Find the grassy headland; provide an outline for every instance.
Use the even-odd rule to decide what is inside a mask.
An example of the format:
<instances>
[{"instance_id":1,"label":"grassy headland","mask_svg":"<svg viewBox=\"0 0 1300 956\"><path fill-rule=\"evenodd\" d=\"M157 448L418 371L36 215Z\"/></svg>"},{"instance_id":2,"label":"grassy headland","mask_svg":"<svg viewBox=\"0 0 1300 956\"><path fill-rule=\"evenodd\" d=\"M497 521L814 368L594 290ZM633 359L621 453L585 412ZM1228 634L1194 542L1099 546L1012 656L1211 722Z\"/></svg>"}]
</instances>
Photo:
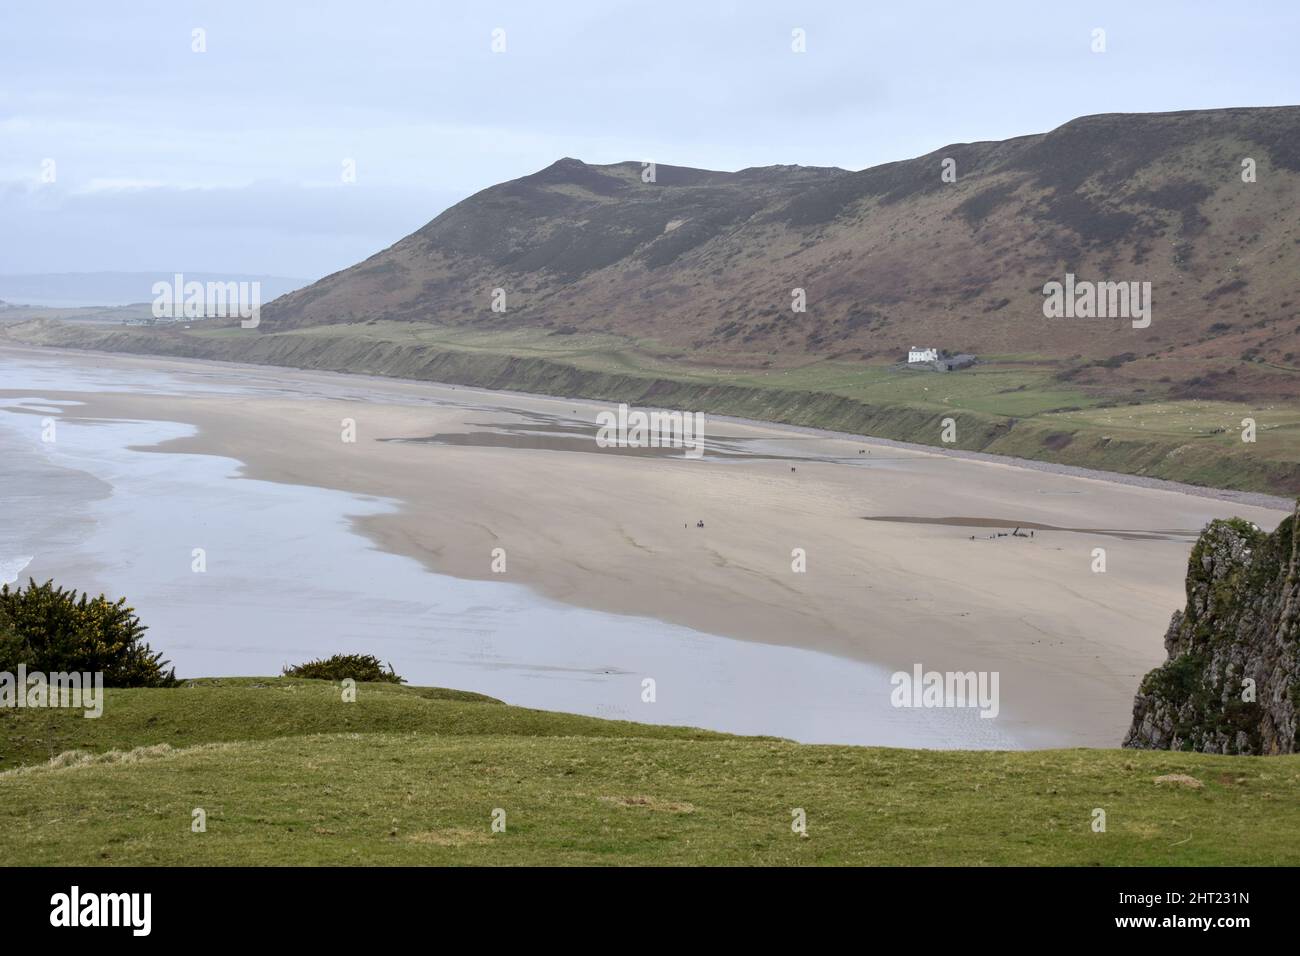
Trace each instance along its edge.
<instances>
[{"instance_id":1,"label":"grassy headland","mask_svg":"<svg viewBox=\"0 0 1300 956\"><path fill-rule=\"evenodd\" d=\"M1012 752L926 751L811 745L527 710L472 694L388 684L360 684L355 703L343 703L337 685L271 677L191 681L172 689L109 690L102 719L84 719L78 710L0 710L0 855L12 864L862 864L1271 865L1300 863L1300 757L1253 758L1122 750ZM807 813L807 837L791 831L794 809ZM206 812L206 833L190 831L195 808ZM505 810L505 832L492 833L493 810ZM1093 832L1096 809L1105 810L1106 832ZM1155 782L1166 775L1187 775L1193 782Z\"/></svg>"}]
</instances>

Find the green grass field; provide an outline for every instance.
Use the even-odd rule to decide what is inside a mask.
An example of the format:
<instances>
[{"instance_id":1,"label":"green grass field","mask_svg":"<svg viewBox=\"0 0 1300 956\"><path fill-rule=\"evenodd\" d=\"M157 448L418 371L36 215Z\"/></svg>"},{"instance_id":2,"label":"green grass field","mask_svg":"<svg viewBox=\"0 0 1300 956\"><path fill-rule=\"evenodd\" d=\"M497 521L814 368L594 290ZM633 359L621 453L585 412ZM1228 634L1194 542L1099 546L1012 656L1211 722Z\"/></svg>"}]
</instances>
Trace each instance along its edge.
<instances>
[{"instance_id":1,"label":"green grass field","mask_svg":"<svg viewBox=\"0 0 1300 956\"><path fill-rule=\"evenodd\" d=\"M0 710L0 856L9 864L174 864L837 864L1294 865L1300 862L1300 756L1256 758L1107 750L1016 752L925 751L809 745L526 710L472 694L380 684L360 685L355 703L343 703L338 687L321 681L241 678L190 682L171 690L110 690L100 720L65 710ZM1170 773L1188 775L1203 786L1154 782ZM795 809L806 813L807 836L792 831ZM206 832L192 832L193 811L206 812ZM505 832L492 832L493 811L504 810ZM1093 832L1096 809L1105 810L1106 832Z\"/></svg>"}]
</instances>

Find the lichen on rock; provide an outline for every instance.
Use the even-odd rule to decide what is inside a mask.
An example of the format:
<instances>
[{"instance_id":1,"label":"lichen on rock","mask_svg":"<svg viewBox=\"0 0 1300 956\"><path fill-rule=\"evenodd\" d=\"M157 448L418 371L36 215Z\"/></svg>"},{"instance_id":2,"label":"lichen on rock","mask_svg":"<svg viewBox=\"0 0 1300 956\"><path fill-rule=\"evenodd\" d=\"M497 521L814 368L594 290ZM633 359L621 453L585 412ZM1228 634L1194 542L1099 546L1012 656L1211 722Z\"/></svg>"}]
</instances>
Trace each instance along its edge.
<instances>
[{"instance_id":1,"label":"lichen on rock","mask_svg":"<svg viewBox=\"0 0 1300 956\"><path fill-rule=\"evenodd\" d=\"M1123 743L1126 747L1226 754L1277 754L1297 751L1297 714L1300 710L1300 579L1296 527L1300 520L1299 501L1295 512L1270 535L1242 519L1215 520L1203 531L1192 551L1186 580L1187 608L1175 612L1165 637L1168 661L1146 675L1135 698L1132 723Z\"/></svg>"}]
</instances>

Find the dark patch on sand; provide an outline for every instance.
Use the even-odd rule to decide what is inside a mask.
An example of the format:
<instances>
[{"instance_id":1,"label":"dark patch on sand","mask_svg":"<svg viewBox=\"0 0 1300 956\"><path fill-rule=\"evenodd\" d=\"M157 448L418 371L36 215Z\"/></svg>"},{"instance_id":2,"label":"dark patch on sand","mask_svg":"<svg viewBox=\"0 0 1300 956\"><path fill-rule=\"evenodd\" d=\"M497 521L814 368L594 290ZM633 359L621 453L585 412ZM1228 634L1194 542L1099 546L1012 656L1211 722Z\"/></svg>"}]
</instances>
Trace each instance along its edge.
<instances>
[{"instance_id":1,"label":"dark patch on sand","mask_svg":"<svg viewBox=\"0 0 1300 956\"><path fill-rule=\"evenodd\" d=\"M952 527L1004 529L1009 532L1017 528L1023 532L1031 531L1050 531L1091 535L1113 536L1129 540L1194 540L1200 532L1194 530L1168 529L1118 529L1061 527L1033 522L996 518L966 517L878 516L864 516L864 520L948 526Z\"/></svg>"}]
</instances>

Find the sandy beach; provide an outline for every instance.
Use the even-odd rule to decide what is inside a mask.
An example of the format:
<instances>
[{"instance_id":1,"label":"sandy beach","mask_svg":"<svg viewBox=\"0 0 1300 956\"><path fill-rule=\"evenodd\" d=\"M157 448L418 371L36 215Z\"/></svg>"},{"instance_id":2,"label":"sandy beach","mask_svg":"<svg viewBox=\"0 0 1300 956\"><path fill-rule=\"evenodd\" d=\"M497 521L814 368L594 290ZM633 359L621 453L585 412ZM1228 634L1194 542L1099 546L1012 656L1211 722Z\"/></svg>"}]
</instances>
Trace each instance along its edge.
<instances>
[{"instance_id":1,"label":"sandy beach","mask_svg":"<svg viewBox=\"0 0 1300 956\"><path fill-rule=\"evenodd\" d=\"M609 404L275 368L14 350L28 359L166 371L193 384L189 392L81 390L38 394L70 421L141 420L186 423L198 433L156 444L149 450L237 458L247 478L397 499L400 510L357 518L357 528L383 550L413 557L432 571L461 578L513 582L571 606L649 618L746 641L806 648L895 670L994 671L1000 673L1002 725L1027 746L1117 746L1141 675L1164 659L1162 638L1171 613L1183 605L1182 587L1190 545L1211 518L1238 515L1271 530L1285 514L1282 509L931 452L756 423L710 422L702 461L653 450L601 449L594 442L596 415ZM494 549L504 549L505 572L493 572ZM0 398L31 397L0 382ZM792 569L799 548L806 557L806 572ZM1096 571L1098 548L1105 551L1105 573ZM1019 525L1030 538L1006 534Z\"/></svg>"}]
</instances>

